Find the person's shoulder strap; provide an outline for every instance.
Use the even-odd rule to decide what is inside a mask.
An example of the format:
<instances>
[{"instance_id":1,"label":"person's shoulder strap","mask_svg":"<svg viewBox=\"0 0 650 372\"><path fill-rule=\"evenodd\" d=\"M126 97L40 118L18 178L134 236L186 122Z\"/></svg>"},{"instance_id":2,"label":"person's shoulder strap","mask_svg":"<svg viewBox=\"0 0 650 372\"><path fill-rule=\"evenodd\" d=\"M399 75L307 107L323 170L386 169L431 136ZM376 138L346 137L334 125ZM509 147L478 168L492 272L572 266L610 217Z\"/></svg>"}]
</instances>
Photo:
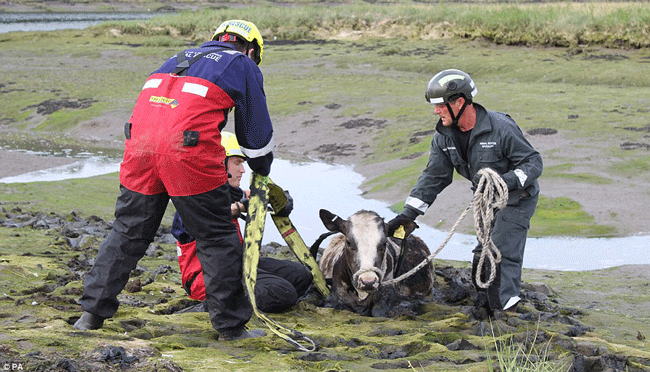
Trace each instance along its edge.
<instances>
[{"instance_id":1,"label":"person's shoulder strap","mask_svg":"<svg viewBox=\"0 0 650 372\"><path fill-rule=\"evenodd\" d=\"M185 76L187 71L191 65L199 59L206 55L214 52L221 49L227 49L222 47L217 47L217 48L209 50L205 52L200 53L193 57L192 59L188 60L185 55L185 51L182 51L176 54L177 61L177 65L173 72L173 74L180 76Z\"/></svg>"}]
</instances>

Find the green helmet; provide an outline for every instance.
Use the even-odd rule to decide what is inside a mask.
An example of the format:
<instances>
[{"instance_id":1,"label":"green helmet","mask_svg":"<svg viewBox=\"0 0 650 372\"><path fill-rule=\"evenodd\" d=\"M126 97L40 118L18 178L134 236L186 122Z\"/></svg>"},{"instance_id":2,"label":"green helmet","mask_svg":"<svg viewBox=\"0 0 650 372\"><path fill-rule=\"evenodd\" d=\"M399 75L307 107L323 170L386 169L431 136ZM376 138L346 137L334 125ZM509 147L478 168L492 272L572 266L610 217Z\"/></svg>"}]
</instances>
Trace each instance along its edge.
<instances>
[{"instance_id":1,"label":"green helmet","mask_svg":"<svg viewBox=\"0 0 650 372\"><path fill-rule=\"evenodd\" d=\"M478 91L472 78L466 73L460 70L454 69L448 69L442 71L437 74L429 81L425 95L427 102L434 104L447 104L451 96L462 95L466 99L471 100L476 96Z\"/></svg>"}]
</instances>

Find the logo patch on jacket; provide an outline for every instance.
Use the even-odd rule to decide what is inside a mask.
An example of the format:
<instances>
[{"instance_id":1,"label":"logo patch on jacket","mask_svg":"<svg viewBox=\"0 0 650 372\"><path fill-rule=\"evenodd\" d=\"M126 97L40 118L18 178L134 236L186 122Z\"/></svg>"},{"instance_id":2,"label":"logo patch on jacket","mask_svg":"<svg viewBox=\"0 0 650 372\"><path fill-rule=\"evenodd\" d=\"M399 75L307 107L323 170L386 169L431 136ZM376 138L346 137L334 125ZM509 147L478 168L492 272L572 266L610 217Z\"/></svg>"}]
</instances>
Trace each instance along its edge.
<instances>
[{"instance_id":1,"label":"logo patch on jacket","mask_svg":"<svg viewBox=\"0 0 650 372\"><path fill-rule=\"evenodd\" d=\"M479 143L481 147L482 148L486 149L487 148L494 148L497 144L497 142L493 141L489 141L487 142L481 142Z\"/></svg>"},{"instance_id":2,"label":"logo patch on jacket","mask_svg":"<svg viewBox=\"0 0 650 372\"><path fill-rule=\"evenodd\" d=\"M172 108L178 107L179 103L176 99L164 97L162 96L151 96L149 100L149 102L154 103L160 103L168 105Z\"/></svg>"}]
</instances>

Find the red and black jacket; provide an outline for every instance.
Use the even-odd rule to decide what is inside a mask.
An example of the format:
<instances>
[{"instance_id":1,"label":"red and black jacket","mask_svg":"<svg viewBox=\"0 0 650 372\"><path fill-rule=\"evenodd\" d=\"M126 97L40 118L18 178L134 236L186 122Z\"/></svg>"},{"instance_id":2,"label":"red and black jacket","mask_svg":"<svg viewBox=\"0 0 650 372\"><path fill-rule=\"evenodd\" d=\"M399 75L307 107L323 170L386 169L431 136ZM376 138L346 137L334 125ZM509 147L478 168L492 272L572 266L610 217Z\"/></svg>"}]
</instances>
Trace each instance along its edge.
<instances>
[{"instance_id":1,"label":"red and black jacket","mask_svg":"<svg viewBox=\"0 0 650 372\"><path fill-rule=\"evenodd\" d=\"M131 118L125 129L125 152L120 173L120 182L130 190L149 195L166 191L172 196L194 195L209 191L224 184L228 180L224 165L225 151L221 145L221 129L225 126L228 113L234 108L235 132L242 151L248 158L248 165L253 171L268 176L273 158L273 130L266 102L262 74L255 62L226 43L211 41L198 48L190 49L171 57L158 69L150 75L137 99Z\"/></svg>"}]
</instances>

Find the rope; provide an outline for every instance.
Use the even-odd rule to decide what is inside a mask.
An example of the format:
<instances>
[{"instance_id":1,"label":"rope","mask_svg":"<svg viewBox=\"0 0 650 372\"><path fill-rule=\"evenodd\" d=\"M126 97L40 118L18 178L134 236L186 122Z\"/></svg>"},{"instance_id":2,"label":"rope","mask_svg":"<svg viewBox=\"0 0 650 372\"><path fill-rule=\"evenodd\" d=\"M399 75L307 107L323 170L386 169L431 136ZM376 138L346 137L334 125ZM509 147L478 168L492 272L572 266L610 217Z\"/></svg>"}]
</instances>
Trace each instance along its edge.
<instances>
[{"instance_id":1,"label":"rope","mask_svg":"<svg viewBox=\"0 0 650 372\"><path fill-rule=\"evenodd\" d=\"M496 276L497 265L501 262L501 253L491 239L491 234L494 223L494 216L495 210L501 210L506 206L508 198L508 189L502 177L490 168L482 168L478 173L480 176L472 202L474 206L474 221L477 234L477 238L482 248L475 280L478 286L483 289L487 289L494 280ZM484 264L486 257L490 265L490 275L486 282L482 280L483 276Z\"/></svg>"},{"instance_id":2,"label":"rope","mask_svg":"<svg viewBox=\"0 0 650 372\"><path fill-rule=\"evenodd\" d=\"M508 195L508 188L501 176L493 170L489 168L484 168L478 171L480 178L472 200L459 217L438 249L427 257L419 264L407 272L396 278L383 282L384 285L388 285L395 284L411 276L431 262L436 255L446 246L464 218L469 213L470 209L474 210L475 227L477 231L477 238L482 245L482 249L479 267L481 269L486 256L490 262L491 266L490 276L486 284L477 279L477 284L482 288L487 288L492 282L496 275L496 265L501 261L501 255L491 239L492 224L494 217L494 208L499 210L506 206ZM481 272L477 272L477 277L481 278Z\"/></svg>"}]
</instances>

